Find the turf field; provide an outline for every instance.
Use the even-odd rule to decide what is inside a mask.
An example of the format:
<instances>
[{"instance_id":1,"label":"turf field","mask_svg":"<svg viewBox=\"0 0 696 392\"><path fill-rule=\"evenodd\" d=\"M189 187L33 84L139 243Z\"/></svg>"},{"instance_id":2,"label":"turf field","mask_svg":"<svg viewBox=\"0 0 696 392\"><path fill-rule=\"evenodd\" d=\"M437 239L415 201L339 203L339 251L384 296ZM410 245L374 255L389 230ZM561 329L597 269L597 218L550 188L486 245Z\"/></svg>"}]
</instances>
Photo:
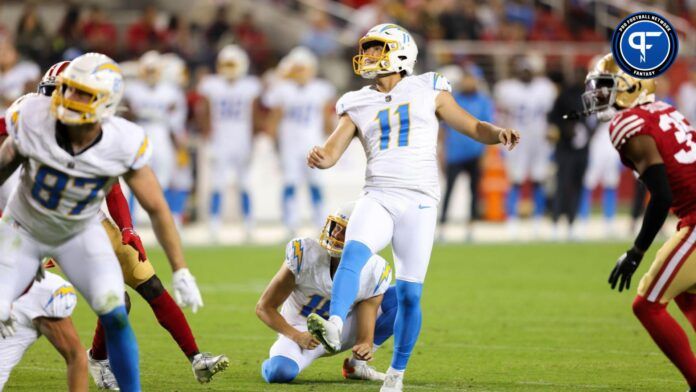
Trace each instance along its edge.
<instances>
[{"instance_id":1,"label":"turf field","mask_svg":"<svg viewBox=\"0 0 696 392\"><path fill-rule=\"evenodd\" d=\"M635 292L618 294L609 290L606 279L614 260L625 249L623 244L521 244L517 245L442 245L435 248L424 293L424 321L421 337L409 365L406 390L459 391L684 391L686 387L679 374L659 351L631 313L630 304ZM340 365L344 355L318 361L289 386L268 386L260 377L259 368L276 336L255 317L254 306L260 293L282 262L283 247L213 248L188 248L187 259L204 295L205 307L195 315L187 313L201 349L217 353L224 352L231 358L231 367L208 385L199 386L193 377L188 363L164 330L160 328L146 303L134 295L132 318L139 344L144 391L177 391L220 390L229 391L292 390L333 391L378 390L380 385L345 381L340 376ZM6 390L49 391L65 390L64 364L58 355L43 338L32 348L10 378ZM90 344L95 318L82 300L74 317L84 344ZM161 252L152 251L151 256L164 281L169 284L170 275ZM376 366L384 371L390 362L392 340L377 355ZM650 256L637 273L642 274L649 264Z\"/></svg>"}]
</instances>

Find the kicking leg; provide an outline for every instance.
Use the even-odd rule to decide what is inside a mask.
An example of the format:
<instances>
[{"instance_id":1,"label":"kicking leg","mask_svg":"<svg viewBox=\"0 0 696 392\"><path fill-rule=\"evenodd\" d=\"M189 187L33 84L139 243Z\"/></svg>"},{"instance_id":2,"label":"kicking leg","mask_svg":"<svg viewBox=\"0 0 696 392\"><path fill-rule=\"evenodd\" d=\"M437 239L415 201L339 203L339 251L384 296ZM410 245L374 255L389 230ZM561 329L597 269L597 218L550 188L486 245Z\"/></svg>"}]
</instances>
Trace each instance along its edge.
<instances>
[{"instance_id":1,"label":"kicking leg","mask_svg":"<svg viewBox=\"0 0 696 392\"><path fill-rule=\"evenodd\" d=\"M330 310L330 316L328 321L316 314L310 314L307 319L308 329L322 344L329 352L338 352L341 346L341 335L343 324L350 308L354 302L359 288L359 280L362 269L372 255L385 247L391 238L394 226L390 213L371 194L358 200L350 218L346 233L346 240L340 263L334 277Z\"/></svg>"}]
</instances>

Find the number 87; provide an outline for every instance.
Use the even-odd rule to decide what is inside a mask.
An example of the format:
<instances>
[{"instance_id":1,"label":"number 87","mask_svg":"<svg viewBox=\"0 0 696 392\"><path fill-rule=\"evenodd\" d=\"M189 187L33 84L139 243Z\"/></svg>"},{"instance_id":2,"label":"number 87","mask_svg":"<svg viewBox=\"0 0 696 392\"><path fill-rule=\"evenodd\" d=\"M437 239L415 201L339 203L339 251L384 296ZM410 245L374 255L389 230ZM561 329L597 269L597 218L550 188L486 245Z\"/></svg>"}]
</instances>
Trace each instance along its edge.
<instances>
[{"instance_id":1,"label":"number 87","mask_svg":"<svg viewBox=\"0 0 696 392\"><path fill-rule=\"evenodd\" d=\"M79 201L69 213L69 215L79 215L89 203L96 197L98 193L104 186L109 179L105 177L90 178L76 177L72 178L66 174L62 172L46 166L41 166L37 171L31 193L32 197L44 207L50 210L54 210L58 208L64 190L65 190L70 179L72 179L73 186L83 188L91 186L91 191L87 197ZM53 181L49 182L52 177Z\"/></svg>"}]
</instances>

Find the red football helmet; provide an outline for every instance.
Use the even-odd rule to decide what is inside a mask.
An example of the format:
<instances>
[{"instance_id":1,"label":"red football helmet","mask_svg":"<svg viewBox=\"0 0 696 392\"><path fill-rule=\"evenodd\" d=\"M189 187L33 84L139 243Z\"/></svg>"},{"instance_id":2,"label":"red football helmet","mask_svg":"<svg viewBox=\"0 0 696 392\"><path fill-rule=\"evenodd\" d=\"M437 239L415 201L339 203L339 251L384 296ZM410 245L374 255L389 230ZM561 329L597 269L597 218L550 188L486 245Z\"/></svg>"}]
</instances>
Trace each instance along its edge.
<instances>
[{"instance_id":1,"label":"red football helmet","mask_svg":"<svg viewBox=\"0 0 696 392\"><path fill-rule=\"evenodd\" d=\"M61 74L67 67L70 63L70 61L61 61L51 66L46 72L42 78L38 86L38 93L47 96L51 96L56 86L56 82L57 76Z\"/></svg>"}]
</instances>

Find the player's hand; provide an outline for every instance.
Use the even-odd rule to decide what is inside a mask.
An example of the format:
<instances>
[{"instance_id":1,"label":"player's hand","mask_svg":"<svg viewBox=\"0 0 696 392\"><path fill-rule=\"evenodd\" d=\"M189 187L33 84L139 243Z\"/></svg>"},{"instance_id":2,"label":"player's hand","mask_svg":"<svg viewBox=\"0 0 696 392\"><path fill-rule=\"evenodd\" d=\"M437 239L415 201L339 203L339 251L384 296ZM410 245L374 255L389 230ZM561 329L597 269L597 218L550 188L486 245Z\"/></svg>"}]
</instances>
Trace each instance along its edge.
<instances>
[{"instance_id":1,"label":"player's hand","mask_svg":"<svg viewBox=\"0 0 696 392\"><path fill-rule=\"evenodd\" d=\"M518 144L520 140L520 136L519 132L513 129L509 128L502 128L498 134L498 138L501 144L506 147L509 152Z\"/></svg>"},{"instance_id":2,"label":"player's hand","mask_svg":"<svg viewBox=\"0 0 696 392\"><path fill-rule=\"evenodd\" d=\"M357 360L370 361L374 358L373 357L372 344L366 343L360 343L362 344L357 344L353 347L352 351L354 356Z\"/></svg>"},{"instance_id":3,"label":"player's hand","mask_svg":"<svg viewBox=\"0 0 696 392\"><path fill-rule=\"evenodd\" d=\"M130 246L138 252L138 257L139 261L143 262L148 259L142 243L141 239L138 235L133 228L125 228L121 230L122 244Z\"/></svg>"},{"instance_id":4,"label":"player's hand","mask_svg":"<svg viewBox=\"0 0 696 392\"><path fill-rule=\"evenodd\" d=\"M10 318L6 320L2 321L0 321L0 335L3 339L8 338L14 335L16 331L14 324L15 322L14 316L10 316Z\"/></svg>"},{"instance_id":5,"label":"player's hand","mask_svg":"<svg viewBox=\"0 0 696 392\"><path fill-rule=\"evenodd\" d=\"M299 332L293 337L293 341L299 345L302 349L307 350L312 350L316 348L320 343L317 339L312 336L310 332L304 331L306 332Z\"/></svg>"},{"instance_id":6,"label":"player's hand","mask_svg":"<svg viewBox=\"0 0 696 392\"><path fill-rule=\"evenodd\" d=\"M632 276L640 264L643 257L643 254L634 248L631 248L619 258L609 277L608 281L611 285L611 289L614 289L618 282L619 286L618 291L621 292L624 288L629 289Z\"/></svg>"},{"instance_id":7,"label":"player's hand","mask_svg":"<svg viewBox=\"0 0 696 392\"><path fill-rule=\"evenodd\" d=\"M314 146L307 156L307 165L311 168L327 169L332 166L332 165L328 159L324 147Z\"/></svg>"},{"instance_id":8,"label":"player's hand","mask_svg":"<svg viewBox=\"0 0 696 392\"><path fill-rule=\"evenodd\" d=\"M172 280L173 278L173 285L175 300L178 305L183 308L190 306L193 313L197 312L199 308L204 306L201 294L194 278L187 268L181 268L173 273Z\"/></svg>"}]
</instances>

